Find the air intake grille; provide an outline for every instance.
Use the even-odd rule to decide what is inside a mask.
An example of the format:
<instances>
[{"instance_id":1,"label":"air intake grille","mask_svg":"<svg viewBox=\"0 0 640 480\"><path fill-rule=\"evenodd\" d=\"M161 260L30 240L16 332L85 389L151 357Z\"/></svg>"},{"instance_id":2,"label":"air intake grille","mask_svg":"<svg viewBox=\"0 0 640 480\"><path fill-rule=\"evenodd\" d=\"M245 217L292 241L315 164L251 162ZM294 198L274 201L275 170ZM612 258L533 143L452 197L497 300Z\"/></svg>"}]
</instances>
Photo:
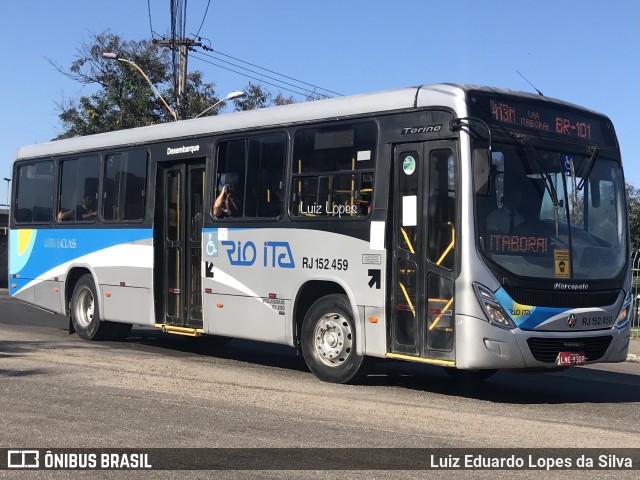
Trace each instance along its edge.
<instances>
[{"instance_id":1,"label":"air intake grille","mask_svg":"<svg viewBox=\"0 0 640 480\"><path fill-rule=\"evenodd\" d=\"M544 291L526 289L504 286L505 290L514 301L520 304L525 305L562 308L583 308L608 306L615 303L619 294L619 290L601 291L590 292L586 291L574 292Z\"/></svg>"},{"instance_id":2,"label":"air intake grille","mask_svg":"<svg viewBox=\"0 0 640 480\"><path fill-rule=\"evenodd\" d=\"M528 339L527 342L532 354L537 361L548 363L554 363L560 351L569 352L585 352L587 361L594 361L599 359L604 355L612 340L612 336L599 336L597 337L559 338L541 338L533 337Z\"/></svg>"}]
</instances>

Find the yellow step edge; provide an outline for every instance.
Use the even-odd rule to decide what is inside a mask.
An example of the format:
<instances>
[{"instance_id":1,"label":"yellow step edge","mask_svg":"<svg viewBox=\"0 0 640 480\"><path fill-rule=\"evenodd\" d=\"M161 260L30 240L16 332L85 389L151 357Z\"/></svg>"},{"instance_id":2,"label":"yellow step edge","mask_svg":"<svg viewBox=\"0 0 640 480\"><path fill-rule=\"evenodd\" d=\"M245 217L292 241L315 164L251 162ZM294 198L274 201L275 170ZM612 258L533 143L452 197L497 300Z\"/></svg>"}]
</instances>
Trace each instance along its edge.
<instances>
[{"instance_id":1,"label":"yellow step edge","mask_svg":"<svg viewBox=\"0 0 640 480\"><path fill-rule=\"evenodd\" d=\"M430 359L418 357L407 355L392 353L387 353L386 356L388 358L402 360L431 364L440 366L455 367L455 363L454 361L435 359Z\"/></svg>"},{"instance_id":2,"label":"yellow step edge","mask_svg":"<svg viewBox=\"0 0 640 480\"><path fill-rule=\"evenodd\" d=\"M203 329L199 329L186 327L181 327L163 324L154 324L154 327L159 328L165 333L167 333L186 336L190 336L194 337L199 336L205 333Z\"/></svg>"}]
</instances>

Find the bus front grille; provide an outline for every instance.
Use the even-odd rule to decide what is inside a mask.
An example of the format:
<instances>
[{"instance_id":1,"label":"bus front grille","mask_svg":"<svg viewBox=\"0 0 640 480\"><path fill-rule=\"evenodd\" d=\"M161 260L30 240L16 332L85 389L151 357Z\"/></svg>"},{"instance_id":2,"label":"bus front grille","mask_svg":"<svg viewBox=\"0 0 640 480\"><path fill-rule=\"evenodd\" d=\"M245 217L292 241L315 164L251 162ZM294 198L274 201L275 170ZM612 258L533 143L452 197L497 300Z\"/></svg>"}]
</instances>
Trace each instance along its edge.
<instances>
[{"instance_id":1,"label":"bus front grille","mask_svg":"<svg viewBox=\"0 0 640 480\"><path fill-rule=\"evenodd\" d=\"M594 361L599 359L604 355L612 340L612 336L599 336L595 337L557 338L547 338L533 337L526 339L532 354L537 361L548 363L555 363L557 357L560 352L584 352L586 356L586 361Z\"/></svg>"},{"instance_id":2,"label":"bus front grille","mask_svg":"<svg viewBox=\"0 0 640 480\"><path fill-rule=\"evenodd\" d=\"M619 294L619 290L584 292L572 292L546 291L527 289L509 286L504 286L505 290L514 301L522 305L563 308L586 308L608 306L615 303Z\"/></svg>"}]
</instances>

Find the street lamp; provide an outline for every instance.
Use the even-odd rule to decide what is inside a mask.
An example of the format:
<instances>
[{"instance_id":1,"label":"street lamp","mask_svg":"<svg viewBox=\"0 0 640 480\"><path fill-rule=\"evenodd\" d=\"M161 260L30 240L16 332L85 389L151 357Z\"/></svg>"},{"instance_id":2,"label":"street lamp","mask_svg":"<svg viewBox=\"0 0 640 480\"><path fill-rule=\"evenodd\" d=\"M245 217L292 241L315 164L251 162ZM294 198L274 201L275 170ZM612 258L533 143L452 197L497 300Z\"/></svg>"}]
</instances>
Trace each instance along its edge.
<instances>
[{"instance_id":1,"label":"street lamp","mask_svg":"<svg viewBox=\"0 0 640 480\"><path fill-rule=\"evenodd\" d=\"M209 107L199 114L193 118L197 118L201 116L221 103L226 101L231 100L242 97L246 95L246 93L242 91L233 91L228 94L225 98L220 100L213 105Z\"/></svg>"},{"instance_id":2,"label":"street lamp","mask_svg":"<svg viewBox=\"0 0 640 480\"><path fill-rule=\"evenodd\" d=\"M118 61L127 63L135 67L139 71L149 84L152 89L168 110L176 122L178 118L176 114L171 108L154 85L153 84L143 70L134 62L122 57L120 57L116 54L111 52L103 52L102 56L107 59L117 60Z\"/></svg>"}]
</instances>

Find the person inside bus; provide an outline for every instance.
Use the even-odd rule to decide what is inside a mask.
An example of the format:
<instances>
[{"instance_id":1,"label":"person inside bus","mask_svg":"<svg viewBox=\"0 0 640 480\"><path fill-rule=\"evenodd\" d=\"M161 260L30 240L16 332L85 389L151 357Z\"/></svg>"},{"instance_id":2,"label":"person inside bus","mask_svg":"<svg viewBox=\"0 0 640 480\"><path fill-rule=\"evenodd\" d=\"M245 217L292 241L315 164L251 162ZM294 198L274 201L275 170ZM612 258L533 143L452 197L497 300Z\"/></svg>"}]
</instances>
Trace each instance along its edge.
<instances>
[{"instance_id":1,"label":"person inside bus","mask_svg":"<svg viewBox=\"0 0 640 480\"><path fill-rule=\"evenodd\" d=\"M502 206L499 208L489 213L487 217L486 226L487 231L497 232L503 234L512 234L518 226L524 222L524 218L518 211L522 198L522 192L518 189L511 189L504 192L502 199Z\"/></svg>"},{"instance_id":2,"label":"person inside bus","mask_svg":"<svg viewBox=\"0 0 640 480\"><path fill-rule=\"evenodd\" d=\"M97 203L95 195L87 193L83 196L83 200L81 204L77 206L75 210L60 211L57 216L58 221L66 221L73 220L77 221L84 220L91 220L97 217Z\"/></svg>"},{"instance_id":3,"label":"person inside bus","mask_svg":"<svg viewBox=\"0 0 640 480\"><path fill-rule=\"evenodd\" d=\"M357 202L358 208L356 213L360 216L368 216L371 214L372 210L371 195L365 192Z\"/></svg>"},{"instance_id":4,"label":"person inside bus","mask_svg":"<svg viewBox=\"0 0 640 480\"><path fill-rule=\"evenodd\" d=\"M225 184L216 199L213 206L213 215L217 218L222 218L231 217L235 215L238 209L234 194L234 190L230 184Z\"/></svg>"}]
</instances>

